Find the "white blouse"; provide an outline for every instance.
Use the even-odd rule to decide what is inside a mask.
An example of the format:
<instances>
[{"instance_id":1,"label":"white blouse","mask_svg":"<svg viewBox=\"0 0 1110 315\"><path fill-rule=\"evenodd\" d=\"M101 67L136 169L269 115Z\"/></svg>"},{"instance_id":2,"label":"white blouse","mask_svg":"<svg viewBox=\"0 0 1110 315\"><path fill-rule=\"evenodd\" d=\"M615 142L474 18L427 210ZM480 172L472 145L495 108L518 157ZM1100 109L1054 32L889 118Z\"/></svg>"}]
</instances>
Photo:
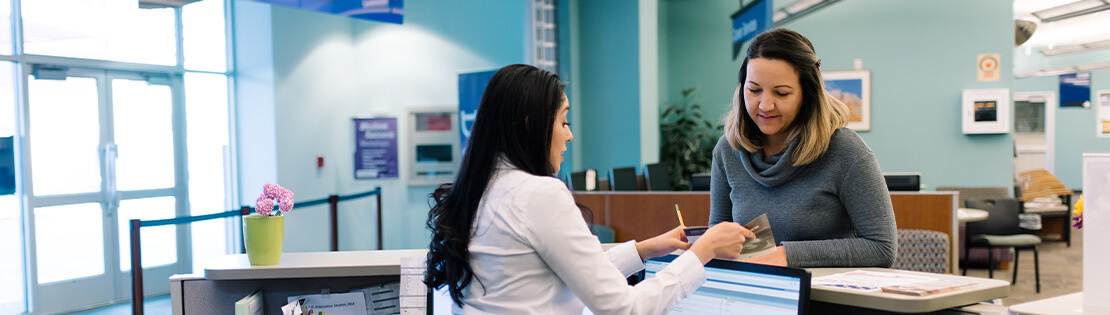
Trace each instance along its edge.
<instances>
[{"instance_id":1,"label":"white blouse","mask_svg":"<svg viewBox=\"0 0 1110 315\"><path fill-rule=\"evenodd\" d=\"M688 296L706 281L704 267L692 252L684 253L654 277L631 287L627 284L626 277L645 268L632 240L604 252L599 241L590 231L566 186L554 177L537 176L503 166L494 176L479 206L469 250L471 267L476 278L462 291L464 306L453 305L453 314L581 314L585 305L596 314L661 314L672 308L679 300Z\"/></svg>"}]
</instances>

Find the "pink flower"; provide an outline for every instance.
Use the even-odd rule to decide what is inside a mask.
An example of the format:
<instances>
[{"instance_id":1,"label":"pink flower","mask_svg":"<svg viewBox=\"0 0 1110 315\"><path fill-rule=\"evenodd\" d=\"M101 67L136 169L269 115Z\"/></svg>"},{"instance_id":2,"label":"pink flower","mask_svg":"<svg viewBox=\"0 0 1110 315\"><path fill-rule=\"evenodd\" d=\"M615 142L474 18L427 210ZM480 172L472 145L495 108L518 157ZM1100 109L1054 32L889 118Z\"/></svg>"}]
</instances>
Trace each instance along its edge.
<instances>
[{"instance_id":1,"label":"pink flower","mask_svg":"<svg viewBox=\"0 0 1110 315\"><path fill-rule=\"evenodd\" d=\"M294 195L291 191L285 190L283 189L282 195L278 198L278 202L280 206L281 211L286 212L291 211L294 205L293 199Z\"/></svg>"},{"instance_id":2,"label":"pink flower","mask_svg":"<svg viewBox=\"0 0 1110 315\"><path fill-rule=\"evenodd\" d=\"M272 199L265 198L264 196L260 196L256 203L256 211L261 215L266 216L270 216L274 206L274 203Z\"/></svg>"},{"instance_id":3,"label":"pink flower","mask_svg":"<svg viewBox=\"0 0 1110 315\"><path fill-rule=\"evenodd\" d=\"M256 211L261 215L265 216L278 215L282 212L287 212L292 210L294 204L293 199L294 194L290 191L276 184L266 183L263 188L263 192L256 201ZM280 208L280 212L275 213L273 211L275 199Z\"/></svg>"}]
</instances>

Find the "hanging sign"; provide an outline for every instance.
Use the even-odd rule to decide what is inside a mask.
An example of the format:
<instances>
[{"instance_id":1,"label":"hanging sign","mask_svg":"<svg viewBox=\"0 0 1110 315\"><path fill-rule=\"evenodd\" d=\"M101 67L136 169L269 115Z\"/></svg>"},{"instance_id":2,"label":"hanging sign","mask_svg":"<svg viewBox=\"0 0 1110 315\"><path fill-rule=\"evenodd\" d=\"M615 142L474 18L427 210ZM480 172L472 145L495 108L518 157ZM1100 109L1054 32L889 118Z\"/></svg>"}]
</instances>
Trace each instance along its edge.
<instances>
[{"instance_id":1,"label":"hanging sign","mask_svg":"<svg viewBox=\"0 0 1110 315\"><path fill-rule=\"evenodd\" d=\"M732 42L733 46L732 53L733 59L736 59L744 42L767 30L772 29L773 25L771 1L761 0L745 6L735 13L731 15L732 23Z\"/></svg>"}]
</instances>

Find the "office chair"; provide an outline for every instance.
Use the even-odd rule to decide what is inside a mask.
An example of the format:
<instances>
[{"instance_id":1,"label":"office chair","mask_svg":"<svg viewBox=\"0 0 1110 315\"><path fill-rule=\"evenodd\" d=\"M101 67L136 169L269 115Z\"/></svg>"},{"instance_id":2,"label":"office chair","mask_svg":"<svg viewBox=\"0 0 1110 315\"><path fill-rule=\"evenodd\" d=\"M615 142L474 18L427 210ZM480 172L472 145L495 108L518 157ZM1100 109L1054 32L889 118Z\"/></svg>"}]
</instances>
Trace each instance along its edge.
<instances>
[{"instance_id":1,"label":"office chair","mask_svg":"<svg viewBox=\"0 0 1110 315\"><path fill-rule=\"evenodd\" d=\"M973 199L965 201L967 207L987 210L990 214L986 220L977 222L968 222L966 229L969 238L967 247L988 247L988 262L989 276L993 279L993 248L997 247L1004 248L1014 248L1014 260L1012 285L1016 284L1016 280L1020 249L1032 249L1034 257L1036 284L1036 292L1040 293L1038 245L1041 244L1041 239L1037 235L1026 233L1019 225L1019 205L1016 199L1008 198L999 198L997 199ZM962 275L966 275L967 269L965 265Z\"/></svg>"},{"instance_id":2,"label":"office chair","mask_svg":"<svg viewBox=\"0 0 1110 315\"><path fill-rule=\"evenodd\" d=\"M654 191L672 191L673 189L670 182L670 175L666 167L662 164L657 163L655 164L649 164L644 166L643 174L647 183L647 190Z\"/></svg>"},{"instance_id":3,"label":"office chair","mask_svg":"<svg viewBox=\"0 0 1110 315\"><path fill-rule=\"evenodd\" d=\"M622 167L620 168L611 168L609 177L610 185L612 191L637 191L637 183L635 167Z\"/></svg>"},{"instance_id":4,"label":"office chair","mask_svg":"<svg viewBox=\"0 0 1110 315\"><path fill-rule=\"evenodd\" d=\"M710 191L711 175L708 173L695 173L697 174L692 174L690 179L691 183L691 191Z\"/></svg>"},{"instance_id":5,"label":"office chair","mask_svg":"<svg viewBox=\"0 0 1110 315\"><path fill-rule=\"evenodd\" d=\"M947 234L935 231L918 229L898 229L898 254L891 268L896 269L943 274L947 273L949 265L948 247L949 239Z\"/></svg>"}]
</instances>

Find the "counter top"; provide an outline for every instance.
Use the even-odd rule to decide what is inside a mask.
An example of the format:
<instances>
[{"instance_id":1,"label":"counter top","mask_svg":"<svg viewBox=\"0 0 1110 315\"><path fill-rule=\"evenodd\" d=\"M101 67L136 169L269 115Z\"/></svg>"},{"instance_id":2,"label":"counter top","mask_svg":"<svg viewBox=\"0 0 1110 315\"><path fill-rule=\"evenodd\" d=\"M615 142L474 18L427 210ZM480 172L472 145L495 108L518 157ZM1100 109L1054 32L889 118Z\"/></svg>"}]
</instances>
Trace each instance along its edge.
<instances>
[{"instance_id":1,"label":"counter top","mask_svg":"<svg viewBox=\"0 0 1110 315\"><path fill-rule=\"evenodd\" d=\"M947 274L928 273L882 268L807 268L813 278L839 273L861 270L881 272L892 272L941 279L948 279L975 280L977 284L953 291L921 296L915 296L878 291L874 292L866 292L843 288L816 286L811 286L811 299L816 301L855 306L888 311L918 313L935 311L1008 296L1010 291L1010 284L1006 281L983 278L966 277Z\"/></svg>"},{"instance_id":2,"label":"counter top","mask_svg":"<svg viewBox=\"0 0 1110 315\"><path fill-rule=\"evenodd\" d=\"M283 253L279 264L269 265L250 265L246 254L225 255L217 258L204 266L204 278L211 280L279 279L295 278L344 277L359 276L400 275L400 261L402 257L424 257L428 251L424 249L412 250L352 251L288 253Z\"/></svg>"}]
</instances>

